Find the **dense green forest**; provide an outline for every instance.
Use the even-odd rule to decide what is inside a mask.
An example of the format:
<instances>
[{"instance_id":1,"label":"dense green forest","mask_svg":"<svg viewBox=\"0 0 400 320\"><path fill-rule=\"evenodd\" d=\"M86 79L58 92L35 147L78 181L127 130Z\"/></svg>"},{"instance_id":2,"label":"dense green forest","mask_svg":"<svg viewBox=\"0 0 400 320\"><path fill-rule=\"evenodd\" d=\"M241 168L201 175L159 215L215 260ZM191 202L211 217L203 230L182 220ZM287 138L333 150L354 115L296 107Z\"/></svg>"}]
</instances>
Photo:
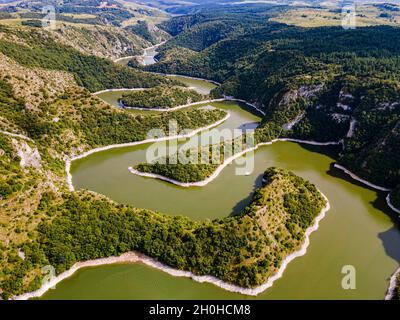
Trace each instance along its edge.
<instances>
[{"instance_id":1,"label":"dense green forest","mask_svg":"<svg viewBox=\"0 0 400 320\"><path fill-rule=\"evenodd\" d=\"M149 90L132 91L128 93L124 93L121 98L120 101L123 107L144 108L157 108L166 109L199 101L204 100L206 97L196 92L195 90L179 86L168 86L164 85L148 89Z\"/></svg>"},{"instance_id":2,"label":"dense green forest","mask_svg":"<svg viewBox=\"0 0 400 320\"><path fill-rule=\"evenodd\" d=\"M169 216L148 210L119 205L89 193L65 194L61 203L53 203L51 195L42 197L38 212L43 211L47 218L38 226L38 236L22 246L25 253L25 260L21 260L15 252L12 269L8 271L1 284L4 299L22 292L22 282L26 272L33 268L48 264L53 265L58 273L68 270L75 262L118 255L134 249L177 269L188 270L198 275L212 275L230 283L246 287L253 287L262 283L278 269L286 256L299 248L304 239L304 232L309 227L325 205L325 201L315 186L290 172L270 167L264 174L265 185L256 191L251 202L240 215L220 219L197 222L182 216ZM40 276L31 281L30 290L40 285Z\"/></svg>"},{"instance_id":3,"label":"dense green forest","mask_svg":"<svg viewBox=\"0 0 400 320\"><path fill-rule=\"evenodd\" d=\"M157 174L183 183L196 182L202 181L206 179L221 165L229 158L234 155L253 145L253 141L249 138L246 142L246 136L244 135L232 140L225 140L219 144L205 146L197 148L191 148L183 147L179 148L177 154L172 156L171 155L159 158L155 161L151 163L141 163L133 167L140 172Z\"/></svg>"}]
</instances>

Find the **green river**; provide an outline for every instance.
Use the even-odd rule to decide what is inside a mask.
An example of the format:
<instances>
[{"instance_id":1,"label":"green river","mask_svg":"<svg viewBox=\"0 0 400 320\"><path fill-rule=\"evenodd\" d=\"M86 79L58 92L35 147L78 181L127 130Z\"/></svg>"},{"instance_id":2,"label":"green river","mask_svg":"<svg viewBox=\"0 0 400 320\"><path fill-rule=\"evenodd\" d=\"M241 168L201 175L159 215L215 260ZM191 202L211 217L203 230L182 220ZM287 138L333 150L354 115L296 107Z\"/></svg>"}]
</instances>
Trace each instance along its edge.
<instances>
[{"instance_id":1,"label":"green river","mask_svg":"<svg viewBox=\"0 0 400 320\"><path fill-rule=\"evenodd\" d=\"M139 264L120 264L94 267L82 269L47 292L41 299L383 299L390 276L400 263L400 235L397 216L386 206L385 194L369 189L350 178L332 166L337 152L333 147L318 147L286 142L278 142L272 145L259 148L254 155L255 160L254 171L248 176L235 175L235 164L228 165L217 178L205 187L183 188L161 181L137 176L130 173L127 168L145 160L146 145L116 149L96 153L72 163L71 171L75 188L86 188L103 194L120 203L128 203L137 207L153 209L169 214L186 215L194 219L210 219L238 213L249 203L252 192L261 185L261 176L265 169L272 166L285 168L312 182L329 198L331 209L317 231L310 237L311 243L305 255L291 262L280 279L269 289L255 297L228 292L211 284L201 284L187 278L173 277L161 271ZM252 126L261 119L249 110L232 102L212 103L212 105L230 111L231 117L218 128L238 128L247 125ZM356 290L342 290L341 282L344 275L340 272L345 264L356 267ZM208 82L178 77L182 81L202 92L207 92L214 86ZM115 106L122 92L109 92L98 95Z\"/></svg>"}]
</instances>

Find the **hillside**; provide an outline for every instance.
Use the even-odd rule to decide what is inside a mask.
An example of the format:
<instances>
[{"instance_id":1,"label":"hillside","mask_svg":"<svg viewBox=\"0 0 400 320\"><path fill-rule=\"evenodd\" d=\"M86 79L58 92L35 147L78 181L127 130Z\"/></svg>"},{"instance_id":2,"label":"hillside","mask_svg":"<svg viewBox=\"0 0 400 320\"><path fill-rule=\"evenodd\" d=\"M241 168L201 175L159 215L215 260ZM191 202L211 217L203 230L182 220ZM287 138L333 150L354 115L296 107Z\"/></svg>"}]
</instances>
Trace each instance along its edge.
<instances>
[{"instance_id":1,"label":"hillside","mask_svg":"<svg viewBox=\"0 0 400 320\"><path fill-rule=\"evenodd\" d=\"M400 184L400 141L399 137L400 118L399 75L400 51L397 45L400 41L398 29L388 26L360 28L352 30L331 27L307 29L272 23L250 30L245 35L238 34L220 41L199 52L173 47L161 52L160 62L147 68L156 71L182 74L216 80L223 84L212 92L213 96L233 96L253 102L266 111L266 116L257 131L258 142L267 141L280 137L288 137L325 142L344 140L344 149L337 161L363 178L381 186L393 188Z\"/></svg>"},{"instance_id":2,"label":"hillside","mask_svg":"<svg viewBox=\"0 0 400 320\"><path fill-rule=\"evenodd\" d=\"M249 101L266 113L255 132L255 144L286 137L323 142L339 142L343 147L335 160L362 178L391 190L392 204L400 209L400 37L395 13L392 17L380 16L372 22L390 20L391 26L362 27L352 30L329 26L313 28L293 19L293 13L286 6L260 5L231 5L232 0L221 6L206 0L168 4L161 0L145 0L141 3L121 0L67 0L57 13L57 28L53 32L40 27L41 9L48 0L39 0L32 3L24 0L0 5L0 300L38 289L44 279L40 269L46 265L54 266L58 276L78 262L120 255L132 251L141 253L167 266L201 276L209 275L229 284L251 289L263 284L285 266L289 256L303 248L312 228L329 207L328 201L315 185L287 170L270 167L249 186L251 201L241 213L223 218L196 221L189 218L118 203L104 196L88 190L72 191L68 166L72 158L96 148L145 140L152 129L167 133L172 120L177 122L177 130L193 130L212 125L227 117L227 111L215 108L185 108L166 112L127 110L110 105L92 93L111 88L143 88L121 96L121 106L165 109L209 98L233 97ZM143 163L131 165L142 172L160 174L184 183L207 179L219 164L169 164L170 158L164 157L166 163L154 164ZM385 217L379 209L368 217L374 224L365 224L368 232L376 223L384 233L370 233L378 242L376 254L384 255L390 260L382 274L393 265L392 256L385 251L392 245L395 216ZM145 67L132 63L130 68L112 62L117 57L140 54L142 48L169 38L159 49L158 63ZM222 82L205 97L175 80L148 71L189 75ZM343 210L336 210L337 226L348 223L345 216L350 211L346 205ZM374 4L374 14L398 9L385 4ZM316 24L332 20L338 14L329 9L326 16L317 18ZM161 188L178 188L161 184L155 192L145 191L152 202ZM312 0L311 12L320 12L320 1ZM159 12L161 8L178 15L166 21L167 12ZM214 146L205 146L193 153L198 160L201 152ZM359 249L369 244L361 233ZM328 192L335 192L335 185L320 186ZM353 193L351 185L349 193L350 202L359 194ZM247 199L237 199L236 209L240 207ZM293 167L301 173L309 167ZM237 123L237 115L232 112L232 123ZM147 146L139 149L143 156ZM304 271L309 265L304 264L300 269ZM376 281L385 281L386 274ZM218 161L225 160L220 152ZM331 258L343 258L338 253ZM358 204L365 205L364 197ZM396 295L400 292L398 280Z\"/></svg>"},{"instance_id":3,"label":"hillside","mask_svg":"<svg viewBox=\"0 0 400 320\"><path fill-rule=\"evenodd\" d=\"M2 5L0 12L0 25L21 28L21 26L34 27L40 30L46 20L46 15L42 13L42 8L48 5L55 5L55 20L50 33L53 39L61 44L70 46L84 54L94 55L101 58L106 58L114 60L121 57L140 54L142 48L147 47L168 38L168 34L156 26L153 21L158 21L161 16L165 19L164 14L158 10L131 2L119 1L102 1L98 0L84 1L65 0L62 5L45 0L29 1L25 0Z\"/></svg>"}]
</instances>

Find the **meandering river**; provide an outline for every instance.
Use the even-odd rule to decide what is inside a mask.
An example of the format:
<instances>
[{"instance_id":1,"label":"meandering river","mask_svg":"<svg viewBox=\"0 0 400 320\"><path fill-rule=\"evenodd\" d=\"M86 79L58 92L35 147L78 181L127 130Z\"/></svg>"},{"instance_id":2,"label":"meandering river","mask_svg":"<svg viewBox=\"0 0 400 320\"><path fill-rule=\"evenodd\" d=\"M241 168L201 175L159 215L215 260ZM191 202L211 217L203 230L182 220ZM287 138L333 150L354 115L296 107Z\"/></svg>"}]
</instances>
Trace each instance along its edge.
<instances>
[{"instance_id":1,"label":"meandering river","mask_svg":"<svg viewBox=\"0 0 400 320\"><path fill-rule=\"evenodd\" d=\"M261 185L261 176L265 169L272 166L285 168L314 183L329 198L331 209L317 231L311 235L311 242L306 255L291 262L281 278L271 288L254 298L226 291L210 284L200 284L186 278L178 278L140 264L118 264L83 269L57 285L56 289L47 292L41 299L383 299L392 273L400 263L400 233L396 222L398 218L388 207L385 201L385 194L367 188L333 167L334 159L337 152L334 147L316 147L287 142L278 142L272 145L259 148L254 154L255 164L254 171L248 176L235 176L235 164L227 166L217 178L206 186L199 188L181 188L159 180L145 178L131 174L127 168L145 160L147 145L103 151L73 162L71 170L75 189L86 188L103 194L118 202L160 211L168 214L185 215L195 219L210 219L239 213L249 202L252 192ZM252 111L234 102L211 103L215 107L226 109L232 116L218 128L237 128L254 125L260 118ZM344 276L341 271L347 264L356 268L356 290L343 290L341 283ZM178 77L181 81L203 93L208 92L214 85L204 81ZM108 92L98 95L104 100L115 105L122 92Z\"/></svg>"}]
</instances>

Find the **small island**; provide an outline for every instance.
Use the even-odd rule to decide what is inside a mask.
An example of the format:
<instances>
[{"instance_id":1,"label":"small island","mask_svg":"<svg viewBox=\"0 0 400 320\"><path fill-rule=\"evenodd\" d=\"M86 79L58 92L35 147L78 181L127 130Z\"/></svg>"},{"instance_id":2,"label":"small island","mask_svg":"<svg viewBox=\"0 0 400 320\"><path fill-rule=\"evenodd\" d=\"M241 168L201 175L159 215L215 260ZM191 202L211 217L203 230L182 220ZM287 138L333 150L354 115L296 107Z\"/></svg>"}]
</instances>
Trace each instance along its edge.
<instances>
[{"instance_id":1,"label":"small island","mask_svg":"<svg viewBox=\"0 0 400 320\"><path fill-rule=\"evenodd\" d=\"M134 91L123 94L120 100L119 100L121 107L126 108L149 109L166 109L189 104L192 103L199 102L206 99L206 97L192 89L180 86L166 86L162 85L145 90Z\"/></svg>"}]
</instances>

